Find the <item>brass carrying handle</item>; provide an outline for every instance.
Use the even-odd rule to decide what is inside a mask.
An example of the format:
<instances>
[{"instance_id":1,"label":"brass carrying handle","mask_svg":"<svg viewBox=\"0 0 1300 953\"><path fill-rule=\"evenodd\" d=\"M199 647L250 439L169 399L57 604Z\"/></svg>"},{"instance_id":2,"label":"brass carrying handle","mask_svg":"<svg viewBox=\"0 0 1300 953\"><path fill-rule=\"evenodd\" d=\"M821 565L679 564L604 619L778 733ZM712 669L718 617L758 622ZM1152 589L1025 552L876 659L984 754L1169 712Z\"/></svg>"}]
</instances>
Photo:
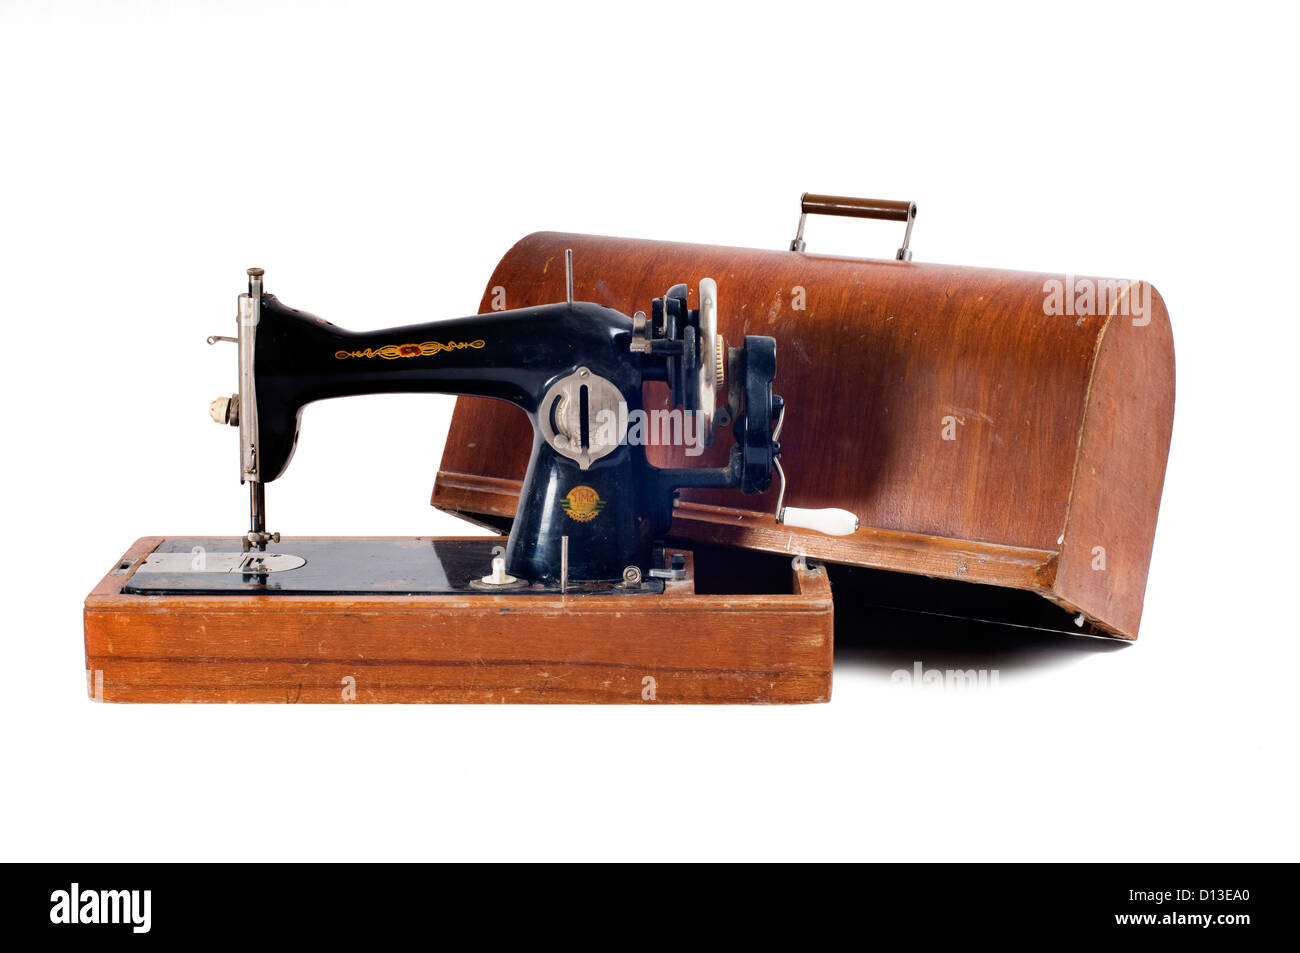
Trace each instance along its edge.
<instances>
[{"instance_id":1,"label":"brass carrying handle","mask_svg":"<svg viewBox=\"0 0 1300 953\"><path fill-rule=\"evenodd\" d=\"M803 237L807 215L816 214L906 222L904 241L895 256L898 261L910 261L912 256L909 245L917 208L913 201L885 200L807 193L801 196L801 213L796 235L790 246L790 251L803 252L806 246Z\"/></svg>"}]
</instances>

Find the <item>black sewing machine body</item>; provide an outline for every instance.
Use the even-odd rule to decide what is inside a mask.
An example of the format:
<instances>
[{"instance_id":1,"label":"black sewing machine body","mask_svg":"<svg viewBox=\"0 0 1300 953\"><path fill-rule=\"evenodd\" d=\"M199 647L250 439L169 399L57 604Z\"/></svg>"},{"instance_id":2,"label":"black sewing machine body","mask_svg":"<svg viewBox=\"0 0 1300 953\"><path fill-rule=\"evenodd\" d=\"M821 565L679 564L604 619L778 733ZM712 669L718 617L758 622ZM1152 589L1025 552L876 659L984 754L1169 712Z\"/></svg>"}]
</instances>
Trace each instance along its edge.
<instances>
[{"instance_id":1,"label":"black sewing machine body","mask_svg":"<svg viewBox=\"0 0 1300 953\"><path fill-rule=\"evenodd\" d=\"M311 315L281 305L273 295L263 297L256 361L258 418L263 482L275 480L287 466L297 441L302 408L313 401L364 394L410 392L460 394L502 399L522 408L534 422L535 437L520 510L505 553L507 573L518 578L551 583L560 580L563 538L568 536L568 572L571 579L619 581L629 564L649 571L654 535L664 533L671 518L670 500L661 500L659 473L646 463L644 447L622 444L584 469L545 440L536 422L548 389L565 371L586 368L590 375L613 383L629 409L641 409L642 367L626 359L632 321L614 310L587 303L562 304L358 333L345 331ZM597 497L588 509L571 516L564 504L579 486Z\"/></svg>"},{"instance_id":2,"label":"black sewing machine body","mask_svg":"<svg viewBox=\"0 0 1300 953\"><path fill-rule=\"evenodd\" d=\"M306 312L287 307L261 287L261 270L251 269L249 294L240 296L239 338L210 338L236 342L240 353L240 394L213 402L215 419L240 427L242 480L251 485L251 529L241 541L240 588L283 589L291 573L273 580L291 549L265 528L265 486L286 471L298 440L303 407L314 401L365 394L425 392L486 397L511 402L530 416L534 432L529 465L503 560L484 567L475 589L578 590L615 586L624 591L658 591L651 577L672 575L659 544L670 526L676 489L684 487L735 488L751 494L766 491L778 464L782 399L771 392L777 360L773 338L748 335L741 347L728 349L716 332L716 286L707 278L700 286L700 309L687 308L688 287L678 284L652 303L651 314L627 315L601 305L576 301L361 332L348 331ZM644 441L628 440L627 419L643 409L643 385L651 380L667 383L672 404L692 420L708 444L729 424L735 441L726 467L658 468L648 462ZM159 590L204 585L186 573L164 579L163 564L179 572L174 553L138 581ZM209 589L226 592L228 580Z\"/></svg>"}]
</instances>

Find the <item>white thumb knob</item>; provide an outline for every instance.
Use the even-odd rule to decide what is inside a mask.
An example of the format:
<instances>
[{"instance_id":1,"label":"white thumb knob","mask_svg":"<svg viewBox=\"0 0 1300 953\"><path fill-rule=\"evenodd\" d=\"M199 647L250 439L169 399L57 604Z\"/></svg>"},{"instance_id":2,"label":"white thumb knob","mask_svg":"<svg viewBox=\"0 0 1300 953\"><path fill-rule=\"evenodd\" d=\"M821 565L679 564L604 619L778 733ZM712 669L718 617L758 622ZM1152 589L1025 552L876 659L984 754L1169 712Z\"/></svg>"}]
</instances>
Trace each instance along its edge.
<instances>
[{"instance_id":1,"label":"white thumb knob","mask_svg":"<svg viewBox=\"0 0 1300 953\"><path fill-rule=\"evenodd\" d=\"M796 507L785 507L781 513L779 522L788 526L808 529L834 536L844 536L853 534L860 526L858 517L850 511L838 508L807 509Z\"/></svg>"}]
</instances>

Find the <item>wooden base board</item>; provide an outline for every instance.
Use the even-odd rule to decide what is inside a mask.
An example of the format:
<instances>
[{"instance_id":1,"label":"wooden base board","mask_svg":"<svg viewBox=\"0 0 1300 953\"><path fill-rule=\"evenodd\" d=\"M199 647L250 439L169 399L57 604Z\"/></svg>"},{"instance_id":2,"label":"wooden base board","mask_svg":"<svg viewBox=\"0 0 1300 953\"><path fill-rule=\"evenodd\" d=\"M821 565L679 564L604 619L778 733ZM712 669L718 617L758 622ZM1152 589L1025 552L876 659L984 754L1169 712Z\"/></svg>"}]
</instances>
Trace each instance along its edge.
<instances>
[{"instance_id":1,"label":"wooden base board","mask_svg":"<svg viewBox=\"0 0 1300 953\"><path fill-rule=\"evenodd\" d=\"M833 654L831 590L824 567L792 567L788 592L728 595L698 594L688 553L688 579L668 582L665 593L632 596L430 595L419 596L133 595L121 591L137 566L164 538L139 539L85 600L85 638L88 690L93 699L112 702L377 703L804 703L830 700Z\"/></svg>"}]
</instances>

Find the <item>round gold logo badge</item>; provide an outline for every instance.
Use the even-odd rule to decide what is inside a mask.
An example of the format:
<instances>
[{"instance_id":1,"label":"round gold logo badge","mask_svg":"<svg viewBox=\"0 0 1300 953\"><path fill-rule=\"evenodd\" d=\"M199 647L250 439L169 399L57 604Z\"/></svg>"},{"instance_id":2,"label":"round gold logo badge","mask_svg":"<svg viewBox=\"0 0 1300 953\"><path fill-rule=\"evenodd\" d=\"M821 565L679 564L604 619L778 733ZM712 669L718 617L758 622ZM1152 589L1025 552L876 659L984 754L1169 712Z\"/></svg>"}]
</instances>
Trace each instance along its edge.
<instances>
[{"instance_id":1,"label":"round gold logo badge","mask_svg":"<svg viewBox=\"0 0 1300 953\"><path fill-rule=\"evenodd\" d=\"M584 485L580 485L572 488L561 502L562 507L570 518L579 522L587 522L593 520L603 508L605 503L594 488Z\"/></svg>"}]
</instances>

